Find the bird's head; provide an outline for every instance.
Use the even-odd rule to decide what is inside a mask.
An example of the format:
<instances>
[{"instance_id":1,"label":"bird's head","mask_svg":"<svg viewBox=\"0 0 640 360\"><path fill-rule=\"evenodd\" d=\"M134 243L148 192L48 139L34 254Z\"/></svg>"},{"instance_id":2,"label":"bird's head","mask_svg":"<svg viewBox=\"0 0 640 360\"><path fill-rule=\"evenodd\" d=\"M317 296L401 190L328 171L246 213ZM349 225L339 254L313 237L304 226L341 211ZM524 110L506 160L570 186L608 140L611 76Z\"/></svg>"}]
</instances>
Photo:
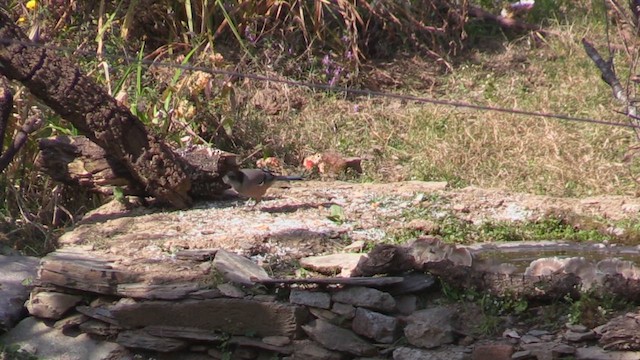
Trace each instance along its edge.
<instances>
[{"instance_id":1,"label":"bird's head","mask_svg":"<svg viewBox=\"0 0 640 360\"><path fill-rule=\"evenodd\" d=\"M238 170L231 170L224 175L222 179L224 183L228 185L233 186L242 182L242 178L243 176L242 172Z\"/></svg>"}]
</instances>

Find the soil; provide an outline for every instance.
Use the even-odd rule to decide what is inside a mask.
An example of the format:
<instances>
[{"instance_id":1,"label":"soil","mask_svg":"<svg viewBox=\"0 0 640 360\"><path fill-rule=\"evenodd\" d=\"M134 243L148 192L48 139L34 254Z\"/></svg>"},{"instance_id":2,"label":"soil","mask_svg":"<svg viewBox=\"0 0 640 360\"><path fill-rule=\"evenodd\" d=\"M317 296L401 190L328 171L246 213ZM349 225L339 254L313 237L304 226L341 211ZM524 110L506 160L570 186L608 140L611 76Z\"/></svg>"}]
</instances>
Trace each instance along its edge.
<instances>
[{"instance_id":1,"label":"soil","mask_svg":"<svg viewBox=\"0 0 640 360\"><path fill-rule=\"evenodd\" d=\"M250 256L254 261L267 266L274 272L289 272L296 268L297 260L305 256L342 252L345 247L358 240L370 245L381 241L393 231L406 228L430 233L429 221L416 217L415 210L419 209L435 216L452 215L477 224L487 220L509 222L534 221L550 214L562 214L576 222L576 227L598 218L598 224L626 220L636 220L640 207L640 199L626 196L603 196L588 198L563 198L517 193L502 190L473 188L451 189L444 182L421 182L415 181L381 184L361 184L340 182L304 181L274 186L263 201L255 206L231 195L224 201L200 203L188 211L165 211L160 209L138 208L129 211L119 202L112 202L86 215L76 228L59 239L60 244L86 244L96 251L129 260L146 259L140 266L148 266L151 259L158 263L158 271L167 273L166 259L185 249L224 249ZM465 243L465 239L456 239L456 242Z\"/></svg>"}]
</instances>

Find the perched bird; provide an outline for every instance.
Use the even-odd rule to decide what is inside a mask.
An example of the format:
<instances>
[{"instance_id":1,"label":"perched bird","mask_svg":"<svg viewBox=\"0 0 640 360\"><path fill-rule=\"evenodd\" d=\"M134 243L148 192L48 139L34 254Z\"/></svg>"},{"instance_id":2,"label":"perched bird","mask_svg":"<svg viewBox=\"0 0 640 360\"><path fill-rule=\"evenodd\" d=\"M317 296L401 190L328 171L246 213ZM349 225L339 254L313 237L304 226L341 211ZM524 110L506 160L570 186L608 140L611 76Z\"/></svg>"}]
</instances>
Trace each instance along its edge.
<instances>
[{"instance_id":1,"label":"perched bird","mask_svg":"<svg viewBox=\"0 0 640 360\"><path fill-rule=\"evenodd\" d=\"M303 178L298 176L284 176L276 175L267 170L261 169L241 169L229 171L222 179L224 183L229 185L237 192L242 195L246 196L255 200L254 206L259 203L269 187L276 181L290 181L303 180Z\"/></svg>"}]
</instances>

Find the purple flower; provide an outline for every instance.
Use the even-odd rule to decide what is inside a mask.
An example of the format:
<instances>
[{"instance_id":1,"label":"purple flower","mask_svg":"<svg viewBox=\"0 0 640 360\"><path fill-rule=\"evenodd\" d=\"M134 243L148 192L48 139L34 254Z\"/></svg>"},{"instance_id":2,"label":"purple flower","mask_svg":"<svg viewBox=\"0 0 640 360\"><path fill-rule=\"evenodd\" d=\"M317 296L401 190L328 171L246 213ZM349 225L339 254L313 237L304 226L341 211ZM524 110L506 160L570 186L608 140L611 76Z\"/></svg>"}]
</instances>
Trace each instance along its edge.
<instances>
[{"instance_id":1,"label":"purple flower","mask_svg":"<svg viewBox=\"0 0 640 360\"><path fill-rule=\"evenodd\" d=\"M322 60L322 64L326 67L330 66L331 65L331 61L329 56L328 54L324 56Z\"/></svg>"}]
</instances>

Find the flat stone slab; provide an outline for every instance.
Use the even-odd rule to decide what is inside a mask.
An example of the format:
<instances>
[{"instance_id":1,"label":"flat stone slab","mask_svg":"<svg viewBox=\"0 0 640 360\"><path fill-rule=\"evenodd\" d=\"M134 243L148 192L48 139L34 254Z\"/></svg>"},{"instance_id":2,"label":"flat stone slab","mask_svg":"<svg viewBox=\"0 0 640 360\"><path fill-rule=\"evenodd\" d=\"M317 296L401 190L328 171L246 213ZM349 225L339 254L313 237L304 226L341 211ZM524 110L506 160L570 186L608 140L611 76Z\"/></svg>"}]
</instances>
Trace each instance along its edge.
<instances>
[{"instance_id":1,"label":"flat stone slab","mask_svg":"<svg viewBox=\"0 0 640 360\"><path fill-rule=\"evenodd\" d=\"M48 326L43 322L32 317L28 317L22 321L12 330L0 337L0 344L17 346L21 348L29 348L38 359L57 360L94 360L123 359L132 358L132 355L123 347L115 343L95 340L86 334L80 334L76 336L67 336L63 334L62 329Z\"/></svg>"},{"instance_id":2,"label":"flat stone slab","mask_svg":"<svg viewBox=\"0 0 640 360\"><path fill-rule=\"evenodd\" d=\"M20 256L8 256L0 255L0 332L7 330L14 326L26 313L24 309L24 303L29 297L29 289L25 284L36 278L39 261L39 259L34 257Z\"/></svg>"},{"instance_id":3,"label":"flat stone slab","mask_svg":"<svg viewBox=\"0 0 640 360\"><path fill-rule=\"evenodd\" d=\"M121 326L127 328L138 328L154 326L186 327L204 330L221 331L233 335L245 335L249 333L260 337L273 336L281 336L294 337L301 332L300 326L306 319L307 313L304 308L287 304L255 301L256 300L221 298L195 301L191 300L171 302L163 301L149 301L118 306L110 312Z\"/></svg>"}]
</instances>

